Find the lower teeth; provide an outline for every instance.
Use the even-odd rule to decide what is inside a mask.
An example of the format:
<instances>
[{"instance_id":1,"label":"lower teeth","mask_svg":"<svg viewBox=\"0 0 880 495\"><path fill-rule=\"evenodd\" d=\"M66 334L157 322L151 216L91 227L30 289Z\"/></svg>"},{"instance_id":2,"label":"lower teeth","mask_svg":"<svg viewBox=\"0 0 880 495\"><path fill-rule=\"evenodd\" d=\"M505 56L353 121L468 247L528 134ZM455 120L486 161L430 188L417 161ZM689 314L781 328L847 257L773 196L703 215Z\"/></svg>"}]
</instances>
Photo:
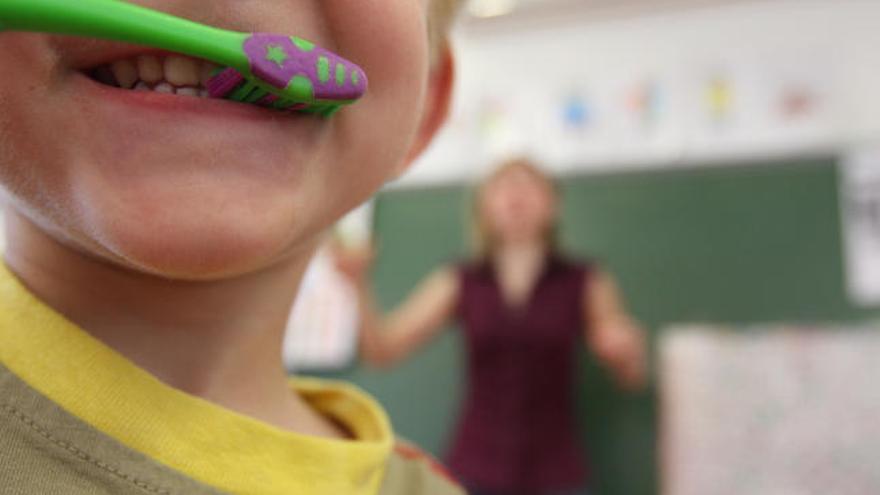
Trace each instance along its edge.
<instances>
[{"instance_id":1,"label":"lower teeth","mask_svg":"<svg viewBox=\"0 0 880 495\"><path fill-rule=\"evenodd\" d=\"M207 98L209 95L207 90L191 87L186 87L176 88L168 83L163 82L153 87L140 80L132 89L133 91L142 92L155 92L165 94L175 94L181 96L198 97Z\"/></svg>"}]
</instances>

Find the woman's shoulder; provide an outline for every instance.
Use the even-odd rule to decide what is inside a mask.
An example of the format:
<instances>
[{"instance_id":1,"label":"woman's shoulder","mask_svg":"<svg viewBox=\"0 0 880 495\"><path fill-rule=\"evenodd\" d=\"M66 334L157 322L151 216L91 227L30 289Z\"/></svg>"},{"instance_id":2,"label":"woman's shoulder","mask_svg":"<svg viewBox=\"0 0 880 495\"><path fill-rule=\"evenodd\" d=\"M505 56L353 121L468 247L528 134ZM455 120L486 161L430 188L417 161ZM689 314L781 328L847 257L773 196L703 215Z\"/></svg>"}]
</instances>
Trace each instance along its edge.
<instances>
[{"instance_id":1,"label":"woman's shoulder","mask_svg":"<svg viewBox=\"0 0 880 495\"><path fill-rule=\"evenodd\" d=\"M601 263L595 258L571 255L560 252L554 252L548 255L548 268L552 271L572 273L588 273L601 270ZM460 276L469 277L492 277L492 269L489 260L483 257L471 257L467 258L458 258L447 263L441 269L448 270L456 273Z\"/></svg>"},{"instance_id":2,"label":"woman's shoulder","mask_svg":"<svg viewBox=\"0 0 880 495\"><path fill-rule=\"evenodd\" d=\"M460 257L462 258L455 259L446 264L446 269L447 269L456 273L460 276L467 276L471 277L476 276L486 275L490 269L489 261L481 257Z\"/></svg>"}]
</instances>

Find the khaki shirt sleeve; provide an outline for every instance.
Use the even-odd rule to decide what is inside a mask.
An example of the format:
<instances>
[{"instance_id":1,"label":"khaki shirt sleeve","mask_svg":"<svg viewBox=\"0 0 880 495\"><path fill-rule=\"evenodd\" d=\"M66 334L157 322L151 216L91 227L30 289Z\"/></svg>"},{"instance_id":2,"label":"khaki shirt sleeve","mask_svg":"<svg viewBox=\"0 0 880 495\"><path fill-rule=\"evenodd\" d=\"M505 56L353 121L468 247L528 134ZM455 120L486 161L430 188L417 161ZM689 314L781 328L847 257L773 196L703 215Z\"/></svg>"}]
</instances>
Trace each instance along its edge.
<instances>
[{"instance_id":1,"label":"khaki shirt sleeve","mask_svg":"<svg viewBox=\"0 0 880 495\"><path fill-rule=\"evenodd\" d=\"M456 482L442 465L427 454L405 441L398 441L387 466L385 478L378 495L466 495L466 491Z\"/></svg>"}]
</instances>

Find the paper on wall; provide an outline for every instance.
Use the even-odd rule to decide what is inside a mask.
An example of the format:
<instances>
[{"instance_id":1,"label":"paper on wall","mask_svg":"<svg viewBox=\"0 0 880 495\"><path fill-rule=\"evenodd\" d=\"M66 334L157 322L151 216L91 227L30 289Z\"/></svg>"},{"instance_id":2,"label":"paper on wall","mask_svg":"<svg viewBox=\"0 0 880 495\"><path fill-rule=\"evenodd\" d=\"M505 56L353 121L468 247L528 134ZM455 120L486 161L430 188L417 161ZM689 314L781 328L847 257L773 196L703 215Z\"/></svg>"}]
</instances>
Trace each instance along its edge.
<instances>
[{"instance_id":1,"label":"paper on wall","mask_svg":"<svg viewBox=\"0 0 880 495\"><path fill-rule=\"evenodd\" d=\"M880 304L880 145L862 147L850 152L841 165L840 184L840 194L844 250L846 268L847 288L851 299L857 304L865 306L874 306Z\"/></svg>"},{"instance_id":2,"label":"paper on wall","mask_svg":"<svg viewBox=\"0 0 880 495\"><path fill-rule=\"evenodd\" d=\"M660 345L662 392L662 466L665 495L858 495L880 493L880 475L876 453L880 440L880 391L875 382L880 370L880 334L875 327L835 327L820 329L774 326L733 329L708 325L669 328L662 333Z\"/></svg>"},{"instance_id":3,"label":"paper on wall","mask_svg":"<svg viewBox=\"0 0 880 495\"><path fill-rule=\"evenodd\" d=\"M333 257L327 246L318 251L310 263L301 283L299 292L291 313L283 346L283 357L286 368L292 371L311 370L315 371L338 370L351 364L356 357L359 319L356 293L346 278L337 271ZM361 246L371 241L373 206L369 203L353 211L338 223L335 230L337 239L350 248Z\"/></svg>"},{"instance_id":4,"label":"paper on wall","mask_svg":"<svg viewBox=\"0 0 880 495\"><path fill-rule=\"evenodd\" d=\"M335 370L348 366L355 357L358 319L356 295L348 282L336 271L332 256L322 249L313 259L304 277L289 320L283 347L283 357L286 368L291 371L312 370Z\"/></svg>"}]
</instances>

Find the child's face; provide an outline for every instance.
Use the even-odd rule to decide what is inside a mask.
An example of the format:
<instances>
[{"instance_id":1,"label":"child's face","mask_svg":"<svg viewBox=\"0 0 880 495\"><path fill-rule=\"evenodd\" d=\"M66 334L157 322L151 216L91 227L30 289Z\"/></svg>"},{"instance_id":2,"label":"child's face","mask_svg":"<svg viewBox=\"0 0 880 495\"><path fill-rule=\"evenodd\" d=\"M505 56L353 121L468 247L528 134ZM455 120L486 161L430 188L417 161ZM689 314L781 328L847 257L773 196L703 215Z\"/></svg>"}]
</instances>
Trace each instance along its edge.
<instances>
[{"instance_id":1,"label":"child's face","mask_svg":"<svg viewBox=\"0 0 880 495\"><path fill-rule=\"evenodd\" d=\"M0 89L0 180L14 207L51 236L81 251L133 268L166 276L201 279L232 275L264 268L311 244L338 216L366 198L402 166L419 129L428 83L426 0L136 0L140 4L228 29L298 35L336 52L363 67L371 80L367 97L328 120L182 96L147 94L102 86L83 75L83 71L121 59L134 59L140 51L109 43L18 33L0 34L0 71L5 77Z\"/></svg>"}]
</instances>

